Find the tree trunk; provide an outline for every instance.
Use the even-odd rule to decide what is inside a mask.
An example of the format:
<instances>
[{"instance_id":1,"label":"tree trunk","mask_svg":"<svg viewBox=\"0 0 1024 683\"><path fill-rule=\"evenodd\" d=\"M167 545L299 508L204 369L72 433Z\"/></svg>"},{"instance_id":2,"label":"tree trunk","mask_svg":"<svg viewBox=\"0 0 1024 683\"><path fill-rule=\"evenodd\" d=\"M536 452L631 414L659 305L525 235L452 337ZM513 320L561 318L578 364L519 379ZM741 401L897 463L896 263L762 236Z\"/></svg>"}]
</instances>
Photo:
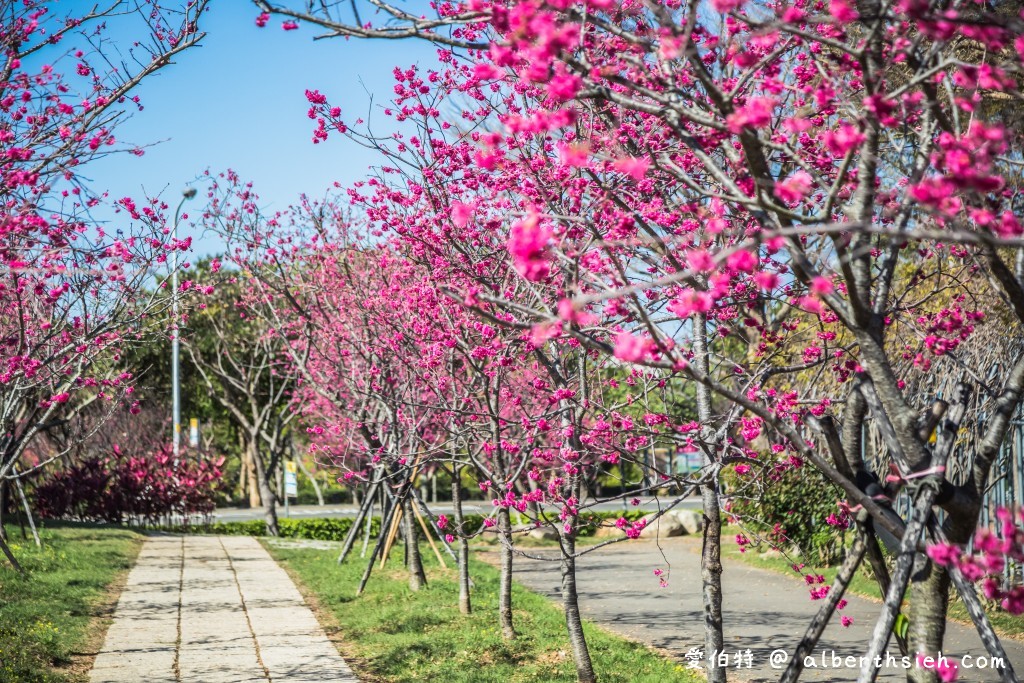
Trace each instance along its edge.
<instances>
[{"instance_id":1,"label":"tree trunk","mask_svg":"<svg viewBox=\"0 0 1024 683\"><path fill-rule=\"evenodd\" d=\"M256 437L249 444L251 462L257 475L258 490L264 503L264 517L267 536L279 536L279 530L276 509L276 499L262 461L257 452Z\"/></svg>"},{"instance_id":2,"label":"tree trunk","mask_svg":"<svg viewBox=\"0 0 1024 683\"><path fill-rule=\"evenodd\" d=\"M568 533L560 531L560 540L562 553L561 566L561 588L566 626L577 674L577 678L580 683L596 683L597 679L594 670L583 630L579 608L576 581L575 548L575 523L572 522Z\"/></svg>"},{"instance_id":3,"label":"tree trunk","mask_svg":"<svg viewBox=\"0 0 1024 683\"><path fill-rule=\"evenodd\" d=\"M260 478L259 469L254 461L254 456L255 444L249 444L246 450L248 481L249 503L250 508L255 508L263 506L263 496L260 484Z\"/></svg>"},{"instance_id":4,"label":"tree trunk","mask_svg":"<svg viewBox=\"0 0 1024 683\"><path fill-rule=\"evenodd\" d=\"M708 663L708 683L726 683L726 669L717 665L717 653L723 652L724 644L722 610L721 518L718 482L717 478L701 487L704 519L704 529L701 564L702 592L704 611L705 641L705 653ZM710 375L709 351L707 343L706 316L698 315L694 321L694 367L704 375ZM696 387L698 415L705 433L709 432L712 415L711 390L699 382ZM703 462L705 466L714 464L717 458L712 445L703 448Z\"/></svg>"},{"instance_id":5,"label":"tree trunk","mask_svg":"<svg viewBox=\"0 0 1024 683\"><path fill-rule=\"evenodd\" d=\"M499 543L501 550L501 567L499 593L499 622L503 638L511 641L516 635L513 624L512 595L512 579L513 557L511 525L508 508L502 507L497 511L499 538Z\"/></svg>"},{"instance_id":6,"label":"tree trunk","mask_svg":"<svg viewBox=\"0 0 1024 683\"><path fill-rule=\"evenodd\" d=\"M721 519L717 481L701 487L704 519L704 533L702 546L701 573L703 593L705 632L705 645L708 658L713 653L719 653L723 651L724 644L722 614L722 597L721 576L722 572L721 553ZM714 683L723 683L726 679L724 670L711 663L709 669L709 682Z\"/></svg>"},{"instance_id":7,"label":"tree trunk","mask_svg":"<svg viewBox=\"0 0 1024 683\"><path fill-rule=\"evenodd\" d=\"M244 451L240 459L239 477L237 487L237 497L239 501L246 501L249 491L249 459Z\"/></svg>"},{"instance_id":8,"label":"tree trunk","mask_svg":"<svg viewBox=\"0 0 1024 683\"><path fill-rule=\"evenodd\" d=\"M908 638L910 652L936 656L941 651L945 631L950 579L947 571L924 558L918 559L925 559L923 566L914 576L910 591L909 628ZM915 666L907 670L907 678L914 683L936 683L938 679L936 671Z\"/></svg>"},{"instance_id":9,"label":"tree trunk","mask_svg":"<svg viewBox=\"0 0 1024 683\"><path fill-rule=\"evenodd\" d=\"M458 562L459 608L461 614L470 614L472 610L468 564L469 554L469 545L463 529L464 518L462 506L461 489L461 467L455 465L452 483L452 498L455 527L458 532L459 553Z\"/></svg>"},{"instance_id":10,"label":"tree trunk","mask_svg":"<svg viewBox=\"0 0 1024 683\"><path fill-rule=\"evenodd\" d=\"M407 559L409 574L409 589L415 592L427 585L427 579L424 570L418 542L418 531L411 501L409 497L411 492L403 500L402 505L405 529L405 536Z\"/></svg>"},{"instance_id":11,"label":"tree trunk","mask_svg":"<svg viewBox=\"0 0 1024 683\"><path fill-rule=\"evenodd\" d=\"M935 656L942 651L949 600L950 576L946 568L934 564L923 554L917 557L922 566L911 577L909 616L909 652ZM950 541L954 543L966 543L974 532L978 513L976 509L967 518L956 520L951 513L943 526ZM938 679L935 670L912 667L908 672L908 680L914 683L935 683Z\"/></svg>"}]
</instances>

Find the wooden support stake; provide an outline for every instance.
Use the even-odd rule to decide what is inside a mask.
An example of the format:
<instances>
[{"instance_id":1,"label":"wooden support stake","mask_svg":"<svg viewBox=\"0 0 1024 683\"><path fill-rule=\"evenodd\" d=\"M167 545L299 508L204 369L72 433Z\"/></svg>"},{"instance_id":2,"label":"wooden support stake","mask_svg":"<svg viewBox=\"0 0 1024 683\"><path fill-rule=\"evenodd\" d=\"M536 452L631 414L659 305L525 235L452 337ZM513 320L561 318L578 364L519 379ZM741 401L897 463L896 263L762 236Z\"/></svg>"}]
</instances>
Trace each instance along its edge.
<instances>
[{"instance_id":1,"label":"wooden support stake","mask_svg":"<svg viewBox=\"0 0 1024 683\"><path fill-rule=\"evenodd\" d=\"M400 504L396 501L395 505L396 509L387 537L380 561L380 568L384 568L399 528L403 514L403 510Z\"/></svg>"},{"instance_id":2,"label":"wooden support stake","mask_svg":"<svg viewBox=\"0 0 1024 683\"><path fill-rule=\"evenodd\" d=\"M14 480L17 492L21 500L24 512L31 530L35 545L41 549L41 541L33 517L32 512L22 485L20 479L16 477ZM17 476L17 467L13 471Z\"/></svg>"},{"instance_id":3,"label":"wooden support stake","mask_svg":"<svg viewBox=\"0 0 1024 683\"><path fill-rule=\"evenodd\" d=\"M409 489L413 487L418 473L420 462L422 458L422 454L418 454L415 459L411 473L409 478L394 501L397 510L381 557L380 567L383 568L387 560L403 515L403 510L401 504L403 498L409 494Z\"/></svg>"}]
</instances>

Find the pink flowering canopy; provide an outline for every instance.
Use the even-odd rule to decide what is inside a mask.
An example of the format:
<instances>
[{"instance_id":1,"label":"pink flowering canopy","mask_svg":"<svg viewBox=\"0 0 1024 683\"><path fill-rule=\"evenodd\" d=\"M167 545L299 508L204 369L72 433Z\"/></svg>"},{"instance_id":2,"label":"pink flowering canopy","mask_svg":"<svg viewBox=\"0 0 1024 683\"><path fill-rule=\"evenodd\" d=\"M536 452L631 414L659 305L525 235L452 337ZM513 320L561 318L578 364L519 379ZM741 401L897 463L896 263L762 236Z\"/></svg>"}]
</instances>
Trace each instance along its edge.
<instances>
[{"instance_id":1,"label":"pink flowering canopy","mask_svg":"<svg viewBox=\"0 0 1024 683\"><path fill-rule=\"evenodd\" d=\"M575 546L587 475L662 443L700 457L699 473L659 472L686 494L700 490L706 521L702 579L709 652L722 648L721 482L752 493L807 465L837 489L837 503L820 522L856 537L846 556L853 569L867 557L888 600L865 651L864 680L873 680L904 596L910 595L910 630L897 644L916 656L922 681L956 675L920 663L941 649L949 583L973 606L978 575L951 558L972 539L994 461L1024 392L1020 326L1024 321L1024 285L1017 264L1021 243L1019 86L1024 22L1012 9L973 3L742 2L527 1L443 3L421 18L382 2L368 23L353 6L314 8L256 1L260 27L279 14L287 31L309 22L346 37L426 38L439 45L436 65L394 68L394 97L384 110L398 132L383 139L346 112L344 102L310 84L306 91L315 144L340 134L381 151L381 167L346 191L351 211L330 210L336 231L292 247L278 272L308 288L285 307L304 330L327 330L339 344L307 389L327 398L316 418L335 454L348 454L361 432L365 458L386 453L404 467L419 450L475 465L499 509L514 506L523 491L546 490L537 501L557 508L567 625L580 681L597 677L573 619ZM805 576L825 618L841 608L842 594L809 569ZM246 240L277 260L277 227L268 221ZM890 577L880 570L878 535L901 554ZM1002 650L983 614L975 625L993 657ZM928 580L911 577L915 554L935 569ZM323 226L323 211L307 211L298 224ZM939 541L943 550L920 557L919 542ZM812 624L800 647L812 648L821 634ZM910 493L910 513L897 514L895 500ZM794 657L785 676L794 681L803 665ZM710 662L709 679L724 681L725 671ZM436 374L423 372L424 358L437 358ZM785 528L763 532L787 539ZM671 404L683 395L688 411Z\"/></svg>"},{"instance_id":2,"label":"pink flowering canopy","mask_svg":"<svg viewBox=\"0 0 1024 683\"><path fill-rule=\"evenodd\" d=\"M207 6L205 0L178 7L142 1L135 10L145 15L148 32L123 54L134 62L116 67L104 50L106 23L113 9L61 16L53 3L27 0L9 8L0 24L3 70L0 74L0 186L3 190L0 238L0 269L5 273L0 290L0 332L4 353L0 363L0 391L4 406L0 414L6 440L0 464L0 479L17 475L18 459L39 431L68 423L78 410L95 400L125 399L131 409L131 374L120 369L120 350L160 328L154 319L169 303L164 290L154 289L153 270L165 270L169 253L189 248L189 242L172 240L165 229L167 204L159 198L112 197L89 186L86 170L90 161L113 153L140 155L143 149L120 142L114 133L118 122L129 111L142 109L134 90L138 84L204 37L196 24ZM98 223L93 215L103 205L115 215L110 225Z\"/></svg>"}]
</instances>

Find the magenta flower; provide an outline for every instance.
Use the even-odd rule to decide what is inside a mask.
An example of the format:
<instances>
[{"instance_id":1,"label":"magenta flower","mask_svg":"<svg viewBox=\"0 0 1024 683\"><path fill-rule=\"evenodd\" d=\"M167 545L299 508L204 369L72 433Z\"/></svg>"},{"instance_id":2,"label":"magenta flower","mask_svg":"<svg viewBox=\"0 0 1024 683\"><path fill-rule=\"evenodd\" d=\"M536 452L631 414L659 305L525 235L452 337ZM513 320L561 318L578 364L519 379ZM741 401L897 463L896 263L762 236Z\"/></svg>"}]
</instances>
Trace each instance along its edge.
<instances>
[{"instance_id":1,"label":"magenta flower","mask_svg":"<svg viewBox=\"0 0 1024 683\"><path fill-rule=\"evenodd\" d=\"M641 181L645 176L650 165L650 160L646 158L623 157L615 161L613 165L615 169L625 174L637 182Z\"/></svg>"},{"instance_id":2,"label":"magenta flower","mask_svg":"<svg viewBox=\"0 0 1024 683\"><path fill-rule=\"evenodd\" d=\"M773 191L775 196L781 201L788 206L794 206L807 196L810 192L813 186L813 179L806 171L800 170L785 180L776 183Z\"/></svg>"},{"instance_id":3,"label":"magenta flower","mask_svg":"<svg viewBox=\"0 0 1024 683\"><path fill-rule=\"evenodd\" d=\"M626 332L621 332L615 336L614 343L614 356L619 359L628 362L641 362L647 358L653 349L653 341L648 337L638 337Z\"/></svg>"},{"instance_id":4,"label":"magenta flower","mask_svg":"<svg viewBox=\"0 0 1024 683\"><path fill-rule=\"evenodd\" d=\"M516 271L526 279L532 281L541 281L548 276L550 269L547 251L548 245L554 234L549 226L541 223L539 216L531 212L527 217L512 226L507 244L507 248L513 260Z\"/></svg>"},{"instance_id":5,"label":"magenta flower","mask_svg":"<svg viewBox=\"0 0 1024 683\"><path fill-rule=\"evenodd\" d=\"M735 110L727 119L728 129L734 133L740 133L745 129L759 129L768 126L771 121L772 114L777 104L775 99L767 97L756 97L750 99L745 105ZM732 0L716 0L722 4L734 5Z\"/></svg>"}]
</instances>

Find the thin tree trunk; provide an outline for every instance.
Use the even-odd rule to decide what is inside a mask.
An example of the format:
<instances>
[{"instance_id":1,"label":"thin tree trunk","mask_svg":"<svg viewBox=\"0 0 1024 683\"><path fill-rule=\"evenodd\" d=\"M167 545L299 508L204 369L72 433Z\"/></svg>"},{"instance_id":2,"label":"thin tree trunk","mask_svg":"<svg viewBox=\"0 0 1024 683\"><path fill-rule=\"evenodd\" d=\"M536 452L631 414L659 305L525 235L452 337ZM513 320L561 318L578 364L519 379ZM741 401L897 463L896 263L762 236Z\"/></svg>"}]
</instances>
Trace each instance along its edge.
<instances>
[{"instance_id":1,"label":"thin tree trunk","mask_svg":"<svg viewBox=\"0 0 1024 683\"><path fill-rule=\"evenodd\" d=\"M722 607L721 519L718 477L701 486L704 521L704 530L701 563L702 593L704 610L705 642L705 653L708 663L708 683L726 683L726 669L718 666L716 654L723 652L724 644ZM705 315L697 315L694 321L694 367L705 376L710 374L706 319ZM705 431L709 430L712 413L711 390L698 382L696 388L698 416ZM717 459L711 445L703 448L703 462L705 466L714 464Z\"/></svg>"},{"instance_id":2,"label":"thin tree trunk","mask_svg":"<svg viewBox=\"0 0 1024 683\"><path fill-rule=\"evenodd\" d=\"M576 531L575 516L568 520L570 527L568 532L560 531L561 559L561 588L565 621L579 683L596 683L597 679L592 663L582 626L576 582L575 543L574 535ZM579 491L578 482L575 488Z\"/></svg>"},{"instance_id":3,"label":"thin tree trunk","mask_svg":"<svg viewBox=\"0 0 1024 683\"><path fill-rule=\"evenodd\" d=\"M405 536L408 570L409 568L409 587L413 592L418 591L427 585L427 580L423 566L420 550L417 525L410 497L412 493L410 483L410 488L402 503L405 528Z\"/></svg>"},{"instance_id":4,"label":"thin tree trunk","mask_svg":"<svg viewBox=\"0 0 1024 683\"><path fill-rule=\"evenodd\" d=\"M499 622L503 638L511 641L516 635L513 624L512 595L512 580L513 558L511 524L507 507L500 507L497 513L498 522L499 542L501 550L501 564L499 594Z\"/></svg>"},{"instance_id":5,"label":"thin tree trunk","mask_svg":"<svg viewBox=\"0 0 1024 683\"><path fill-rule=\"evenodd\" d=\"M462 505L461 486L461 466L454 466L452 484L452 499L455 528L458 533L459 552L458 561L459 607L461 614L470 614L472 610L468 564L469 554L469 545L463 529L464 518Z\"/></svg>"},{"instance_id":6,"label":"thin tree trunk","mask_svg":"<svg viewBox=\"0 0 1024 683\"><path fill-rule=\"evenodd\" d=\"M249 459L244 451L240 461L240 465L238 487L238 499L242 501L246 500L249 490L248 482L249 480Z\"/></svg>"},{"instance_id":7,"label":"thin tree trunk","mask_svg":"<svg viewBox=\"0 0 1024 683\"><path fill-rule=\"evenodd\" d=\"M260 484L260 475L254 459L253 450L256 446L249 444L246 449L248 464L248 480L249 502L250 508L257 508L263 506L263 496Z\"/></svg>"},{"instance_id":8,"label":"thin tree trunk","mask_svg":"<svg viewBox=\"0 0 1024 683\"><path fill-rule=\"evenodd\" d=\"M279 536L279 529L276 508L276 500L261 459L257 452L256 439L254 438L250 443L250 458L257 476L259 491L264 503L264 517L267 536Z\"/></svg>"}]
</instances>

